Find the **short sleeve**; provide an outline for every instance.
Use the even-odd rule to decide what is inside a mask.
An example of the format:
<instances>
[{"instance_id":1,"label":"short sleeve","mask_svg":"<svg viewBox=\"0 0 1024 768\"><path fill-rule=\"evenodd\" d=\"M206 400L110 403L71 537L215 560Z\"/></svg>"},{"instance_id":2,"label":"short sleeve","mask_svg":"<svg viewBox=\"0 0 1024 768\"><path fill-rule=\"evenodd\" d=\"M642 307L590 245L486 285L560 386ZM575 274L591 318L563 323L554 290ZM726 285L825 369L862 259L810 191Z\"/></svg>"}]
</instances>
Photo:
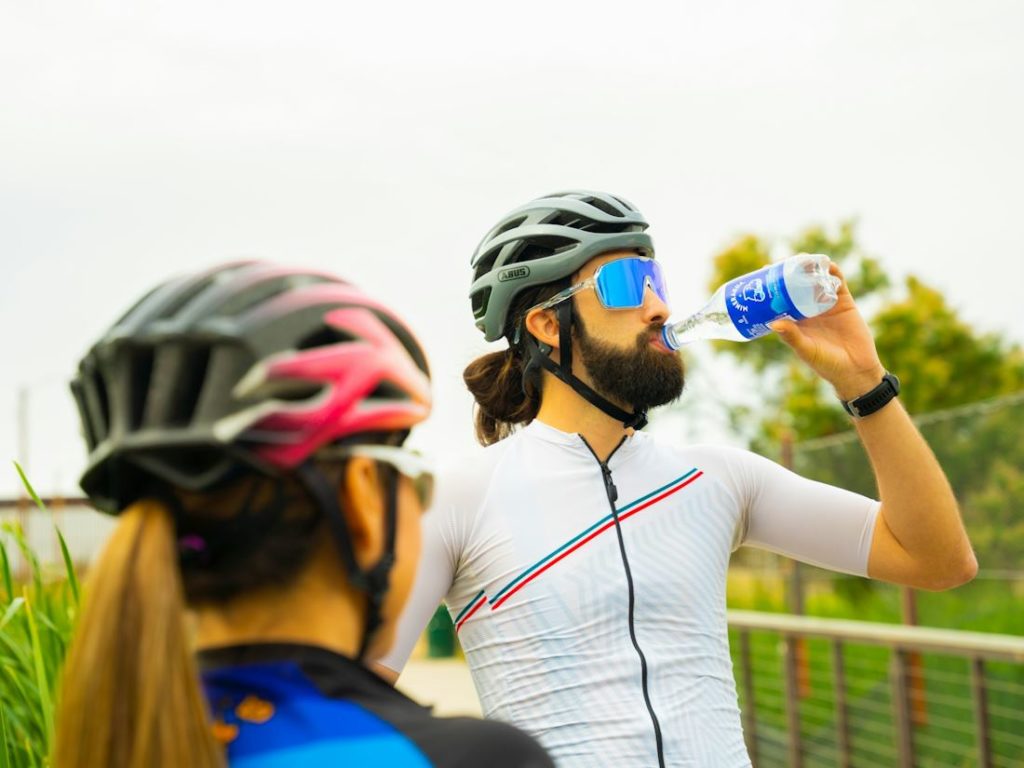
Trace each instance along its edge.
<instances>
[{"instance_id":1,"label":"short sleeve","mask_svg":"<svg viewBox=\"0 0 1024 768\"><path fill-rule=\"evenodd\" d=\"M422 545L414 584L409 598L400 617L393 646L378 662L397 673L403 669L417 641L453 583L460 555L460 548L456 516L461 513L455 500L458 496L450 486L457 481L452 472L438 472L436 502L424 516L422 522Z\"/></svg>"},{"instance_id":2,"label":"short sleeve","mask_svg":"<svg viewBox=\"0 0 1024 768\"><path fill-rule=\"evenodd\" d=\"M731 466L728 475L743 511L736 543L772 551L819 567L861 576L867 576L867 564L880 503L862 495L802 477L767 459L747 451L730 450L728 460Z\"/></svg>"}]
</instances>

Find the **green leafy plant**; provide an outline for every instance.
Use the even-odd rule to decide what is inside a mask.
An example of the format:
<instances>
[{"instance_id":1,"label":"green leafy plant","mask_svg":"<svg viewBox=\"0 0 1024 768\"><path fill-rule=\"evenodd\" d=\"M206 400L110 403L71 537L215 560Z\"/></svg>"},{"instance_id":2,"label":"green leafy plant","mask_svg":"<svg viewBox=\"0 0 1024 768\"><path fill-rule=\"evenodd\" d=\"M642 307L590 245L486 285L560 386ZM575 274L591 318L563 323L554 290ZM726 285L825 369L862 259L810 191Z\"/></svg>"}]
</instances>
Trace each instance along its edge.
<instances>
[{"instance_id":1,"label":"green leafy plant","mask_svg":"<svg viewBox=\"0 0 1024 768\"><path fill-rule=\"evenodd\" d=\"M67 647L70 640L79 604L79 584L63 535L57 531L64 562L64 572L55 578L47 578L20 525L7 521L0 528L0 681L0 768L45 768L53 741L54 694ZM16 464L16 468L29 495L44 514L47 510L27 479L21 467ZM15 574L12 566L13 552L19 553L24 566Z\"/></svg>"}]
</instances>

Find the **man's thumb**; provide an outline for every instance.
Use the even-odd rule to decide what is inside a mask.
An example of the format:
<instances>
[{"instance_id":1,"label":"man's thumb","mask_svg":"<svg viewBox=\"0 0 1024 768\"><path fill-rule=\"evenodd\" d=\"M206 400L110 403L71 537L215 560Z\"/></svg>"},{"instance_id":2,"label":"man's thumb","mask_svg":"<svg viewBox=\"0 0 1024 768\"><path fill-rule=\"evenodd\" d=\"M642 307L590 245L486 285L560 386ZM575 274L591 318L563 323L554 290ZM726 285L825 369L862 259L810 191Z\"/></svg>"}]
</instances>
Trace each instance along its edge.
<instances>
[{"instance_id":1,"label":"man's thumb","mask_svg":"<svg viewBox=\"0 0 1024 768\"><path fill-rule=\"evenodd\" d=\"M795 330L795 323L789 320L784 320L780 319L772 322L767 326L773 331L779 335L785 340L791 339Z\"/></svg>"}]
</instances>

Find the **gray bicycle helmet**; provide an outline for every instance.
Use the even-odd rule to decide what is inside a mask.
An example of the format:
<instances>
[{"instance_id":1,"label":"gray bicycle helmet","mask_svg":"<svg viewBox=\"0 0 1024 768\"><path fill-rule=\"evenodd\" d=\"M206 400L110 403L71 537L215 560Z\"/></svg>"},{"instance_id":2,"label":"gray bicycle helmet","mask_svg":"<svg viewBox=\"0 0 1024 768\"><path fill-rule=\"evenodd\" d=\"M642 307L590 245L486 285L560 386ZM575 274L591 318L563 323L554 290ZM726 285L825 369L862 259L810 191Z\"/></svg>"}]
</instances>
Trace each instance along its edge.
<instances>
[{"instance_id":1,"label":"gray bicycle helmet","mask_svg":"<svg viewBox=\"0 0 1024 768\"><path fill-rule=\"evenodd\" d=\"M637 209L623 198L600 192L574 190L546 195L511 211L485 236L474 252L471 263L474 272L470 295L476 325L490 342L512 333L507 326L509 308L519 293L529 287L546 284L570 276L592 258L606 252L622 249L634 249L653 257L653 242L647 233L648 223Z\"/></svg>"}]
</instances>

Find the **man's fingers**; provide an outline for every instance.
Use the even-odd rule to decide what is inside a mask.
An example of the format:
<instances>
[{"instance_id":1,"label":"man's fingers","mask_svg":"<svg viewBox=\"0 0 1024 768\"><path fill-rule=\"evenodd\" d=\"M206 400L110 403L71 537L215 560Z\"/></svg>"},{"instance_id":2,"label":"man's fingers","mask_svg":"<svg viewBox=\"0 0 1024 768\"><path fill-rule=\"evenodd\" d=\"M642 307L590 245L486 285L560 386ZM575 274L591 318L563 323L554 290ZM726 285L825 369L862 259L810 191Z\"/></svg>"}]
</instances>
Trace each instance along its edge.
<instances>
[{"instance_id":1,"label":"man's fingers","mask_svg":"<svg viewBox=\"0 0 1024 768\"><path fill-rule=\"evenodd\" d=\"M800 357L804 357L804 351L807 346L806 338L801 330L794 321L786 319L780 319L769 324L769 328L775 332L783 342L792 348Z\"/></svg>"}]
</instances>

